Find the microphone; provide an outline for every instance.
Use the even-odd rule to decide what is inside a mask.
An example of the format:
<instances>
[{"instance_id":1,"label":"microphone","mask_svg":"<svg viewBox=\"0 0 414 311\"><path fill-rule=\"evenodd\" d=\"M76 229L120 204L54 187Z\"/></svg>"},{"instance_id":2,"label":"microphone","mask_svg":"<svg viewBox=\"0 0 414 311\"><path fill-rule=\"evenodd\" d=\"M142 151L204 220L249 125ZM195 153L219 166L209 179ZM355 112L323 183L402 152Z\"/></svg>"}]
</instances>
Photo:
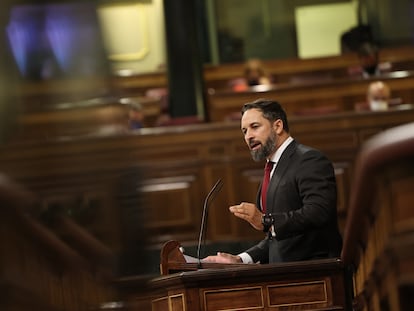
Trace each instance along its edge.
<instances>
[{"instance_id":1,"label":"microphone","mask_svg":"<svg viewBox=\"0 0 414 311\"><path fill-rule=\"evenodd\" d=\"M201 268L201 262L200 253L202 240L207 227L207 223L208 207L215 197L216 194L221 190L223 183L221 179L219 179L214 185L206 197L204 201L202 217L198 242L197 248L197 252L198 268Z\"/></svg>"}]
</instances>

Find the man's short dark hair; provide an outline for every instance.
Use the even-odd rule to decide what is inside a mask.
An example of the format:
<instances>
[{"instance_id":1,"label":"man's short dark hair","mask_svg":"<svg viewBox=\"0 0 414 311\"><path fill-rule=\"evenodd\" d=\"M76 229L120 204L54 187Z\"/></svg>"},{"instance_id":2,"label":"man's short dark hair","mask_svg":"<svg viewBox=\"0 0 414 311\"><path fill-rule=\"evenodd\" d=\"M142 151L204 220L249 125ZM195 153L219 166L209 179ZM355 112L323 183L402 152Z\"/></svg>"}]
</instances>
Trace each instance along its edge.
<instances>
[{"instance_id":1,"label":"man's short dark hair","mask_svg":"<svg viewBox=\"0 0 414 311\"><path fill-rule=\"evenodd\" d=\"M243 105L241 112L242 116L247 110L254 109L259 109L262 113L264 118L268 120L273 123L275 120L281 119L283 123L283 127L286 132L289 132L289 127L286 113L280 104L276 101L261 99L259 99L252 102L249 102Z\"/></svg>"}]
</instances>

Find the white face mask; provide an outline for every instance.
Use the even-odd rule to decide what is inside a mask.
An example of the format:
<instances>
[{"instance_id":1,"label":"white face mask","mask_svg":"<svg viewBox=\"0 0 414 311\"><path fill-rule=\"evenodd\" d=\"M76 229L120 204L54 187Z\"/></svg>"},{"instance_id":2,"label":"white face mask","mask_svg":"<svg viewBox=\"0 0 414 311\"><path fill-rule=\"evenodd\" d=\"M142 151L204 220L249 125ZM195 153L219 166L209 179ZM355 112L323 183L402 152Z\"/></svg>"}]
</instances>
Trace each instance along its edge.
<instances>
[{"instance_id":1,"label":"white face mask","mask_svg":"<svg viewBox=\"0 0 414 311\"><path fill-rule=\"evenodd\" d=\"M378 111L387 110L388 108L388 102L384 100L371 100L370 103L370 109L374 111Z\"/></svg>"}]
</instances>

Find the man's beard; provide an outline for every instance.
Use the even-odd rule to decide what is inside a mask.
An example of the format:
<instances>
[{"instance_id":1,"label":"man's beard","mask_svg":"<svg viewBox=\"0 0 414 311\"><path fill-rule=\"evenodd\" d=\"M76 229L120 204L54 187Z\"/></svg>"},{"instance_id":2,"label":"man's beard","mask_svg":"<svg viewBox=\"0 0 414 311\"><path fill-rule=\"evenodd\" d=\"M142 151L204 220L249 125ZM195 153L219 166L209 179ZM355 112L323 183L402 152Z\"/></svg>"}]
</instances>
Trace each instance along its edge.
<instances>
[{"instance_id":1,"label":"man's beard","mask_svg":"<svg viewBox=\"0 0 414 311\"><path fill-rule=\"evenodd\" d=\"M251 150L251 155L254 161L258 162L264 160L273 153L276 149L277 136L275 132L272 131L271 133L265 142L263 146L256 150Z\"/></svg>"}]
</instances>

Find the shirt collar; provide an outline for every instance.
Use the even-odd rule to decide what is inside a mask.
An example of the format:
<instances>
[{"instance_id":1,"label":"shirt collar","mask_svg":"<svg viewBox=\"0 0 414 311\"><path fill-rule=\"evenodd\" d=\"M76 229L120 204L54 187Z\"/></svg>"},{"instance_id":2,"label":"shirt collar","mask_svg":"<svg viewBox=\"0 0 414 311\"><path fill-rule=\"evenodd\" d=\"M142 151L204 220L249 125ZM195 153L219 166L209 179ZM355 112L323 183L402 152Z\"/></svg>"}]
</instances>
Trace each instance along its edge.
<instances>
[{"instance_id":1,"label":"shirt collar","mask_svg":"<svg viewBox=\"0 0 414 311\"><path fill-rule=\"evenodd\" d=\"M270 160L271 161L275 163L277 163L279 160L284 151L293 140L294 139L290 136L289 136L276 151L275 153Z\"/></svg>"}]
</instances>

